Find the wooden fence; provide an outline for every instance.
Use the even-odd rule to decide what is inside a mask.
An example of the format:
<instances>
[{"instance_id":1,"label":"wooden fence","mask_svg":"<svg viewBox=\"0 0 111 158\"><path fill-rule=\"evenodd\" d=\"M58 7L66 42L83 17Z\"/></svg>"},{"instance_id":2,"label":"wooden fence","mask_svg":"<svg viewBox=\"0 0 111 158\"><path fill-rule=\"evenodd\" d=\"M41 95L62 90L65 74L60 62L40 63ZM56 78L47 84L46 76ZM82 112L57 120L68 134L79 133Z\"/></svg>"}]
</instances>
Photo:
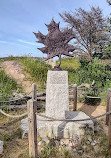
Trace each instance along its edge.
<instances>
[{"instance_id":1,"label":"wooden fence","mask_svg":"<svg viewBox=\"0 0 111 158\"><path fill-rule=\"evenodd\" d=\"M37 120L36 116L37 112L37 89L36 84L33 84L32 87L32 99L31 99L27 102L28 118L29 132L28 136L29 142L29 156L34 158L38 158L37 145ZM106 115L106 123L108 126L108 142L109 146L108 147L109 153L111 156L111 89L108 89L107 96L107 106L106 113L103 115L102 115L95 117L95 119L102 116ZM73 92L74 92L73 97L74 101L73 99L73 111L76 111L77 109L77 86L75 86ZM84 122L84 119L83 120Z\"/></svg>"}]
</instances>

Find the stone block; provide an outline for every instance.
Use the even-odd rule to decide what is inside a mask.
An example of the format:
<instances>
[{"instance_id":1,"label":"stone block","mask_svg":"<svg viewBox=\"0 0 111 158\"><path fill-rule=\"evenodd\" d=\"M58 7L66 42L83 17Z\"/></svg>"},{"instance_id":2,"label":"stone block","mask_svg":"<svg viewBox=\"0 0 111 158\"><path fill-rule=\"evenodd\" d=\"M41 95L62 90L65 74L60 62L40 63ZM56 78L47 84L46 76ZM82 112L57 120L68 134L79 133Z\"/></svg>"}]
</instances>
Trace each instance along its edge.
<instances>
[{"instance_id":1,"label":"stone block","mask_svg":"<svg viewBox=\"0 0 111 158\"><path fill-rule=\"evenodd\" d=\"M74 136L72 135L77 135L79 136L84 135L84 128L82 128L87 126L91 128L93 132L94 128L94 124L92 120L82 121L74 122L58 121L49 121L49 119L45 117L45 113L41 113L42 116L43 114L43 117L38 115L37 116L37 124L38 136L42 137L43 138L48 137L52 138L56 136L57 137L64 138L68 138ZM70 111L66 111L65 115L65 119L77 120L82 119L91 118L83 112L79 111L74 111L76 112ZM22 120L21 121L21 128L23 132L23 134L27 132L28 132L28 120L27 118Z\"/></svg>"},{"instance_id":2,"label":"stone block","mask_svg":"<svg viewBox=\"0 0 111 158\"><path fill-rule=\"evenodd\" d=\"M68 81L68 72L66 71L51 71L49 70L47 75L47 79L46 94L46 116L59 119L64 119L65 117L65 111L68 111L69 109L69 98Z\"/></svg>"},{"instance_id":3,"label":"stone block","mask_svg":"<svg viewBox=\"0 0 111 158\"><path fill-rule=\"evenodd\" d=\"M4 153L3 152L3 143L4 145L3 141L0 140L0 154Z\"/></svg>"}]
</instances>

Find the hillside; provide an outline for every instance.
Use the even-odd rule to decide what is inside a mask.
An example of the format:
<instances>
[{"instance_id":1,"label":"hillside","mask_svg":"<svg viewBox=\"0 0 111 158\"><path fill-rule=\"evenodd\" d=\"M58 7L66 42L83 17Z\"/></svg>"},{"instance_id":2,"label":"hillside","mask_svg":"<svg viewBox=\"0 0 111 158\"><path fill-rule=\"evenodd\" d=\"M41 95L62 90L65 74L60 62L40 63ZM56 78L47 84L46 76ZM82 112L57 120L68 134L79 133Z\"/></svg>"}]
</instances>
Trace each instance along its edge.
<instances>
[{"instance_id":1,"label":"hillside","mask_svg":"<svg viewBox=\"0 0 111 158\"><path fill-rule=\"evenodd\" d=\"M38 60L39 59L21 58L14 58L10 60L5 59L2 61L0 74L1 72L2 74L0 84L4 84L5 90L10 90L5 92L5 94L8 94L4 100L11 96L11 92L15 91L19 93L23 92L28 93L31 91L31 83L36 82L39 88L39 91L45 89L47 73L48 69L51 69L51 66ZM1 128L0 131L0 139L5 141L4 157L2 158L27 158L28 156L28 140L22 140L21 137L20 125L20 121L13 123L13 119L8 118L1 114L0 115L0 127L4 127L4 125L8 128ZM93 154L99 158L101 158L107 155L108 155L107 150L107 139L106 135L108 134L108 128L105 124L105 117L102 118L97 121L95 121L95 124L97 124L97 128L99 128L99 131L95 133L95 134L91 136L91 139L96 139L100 142L95 146L93 147L95 152L96 153L90 153L90 149L92 149L92 146L88 145L87 143L82 145L84 146L88 146L88 151L85 151L83 155L84 156L88 155ZM86 113L87 115L92 116L96 116L106 112L106 102L105 104L101 103L98 105L93 105L95 106L85 104L84 102L80 102L80 98L78 96L78 100L77 109ZM75 74L77 74L77 70L81 71L80 68L81 64L80 64L78 59L64 59L63 58L61 67L62 66L63 70L68 70L69 72L69 83L74 84ZM11 114L20 114L25 112L26 110L22 110L17 111L6 111ZM70 109L72 110L73 101L70 101ZM101 153L95 150L97 150L98 147L101 151ZM47 154L47 152L45 148L44 154L48 155ZM87 142L87 138L85 138L85 142ZM107 90L107 86L105 92L105 94ZM4 92L3 88L1 92ZM76 76L76 80L77 82L77 78ZM12 85L11 87L8 85ZM53 149L56 150L58 149Z\"/></svg>"}]
</instances>

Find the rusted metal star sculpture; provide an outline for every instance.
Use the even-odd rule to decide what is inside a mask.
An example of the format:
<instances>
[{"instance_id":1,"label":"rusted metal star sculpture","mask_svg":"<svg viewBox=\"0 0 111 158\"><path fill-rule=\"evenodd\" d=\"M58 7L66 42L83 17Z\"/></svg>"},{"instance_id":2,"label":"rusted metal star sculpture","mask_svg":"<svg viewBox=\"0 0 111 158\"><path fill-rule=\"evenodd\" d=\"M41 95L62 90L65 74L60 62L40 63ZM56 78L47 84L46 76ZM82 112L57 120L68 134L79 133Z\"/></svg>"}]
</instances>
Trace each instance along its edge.
<instances>
[{"instance_id":1,"label":"rusted metal star sculpture","mask_svg":"<svg viewBox=\"0 0 111 158\"><path fill-rule=\"evenodd\" d=\"M61 70L60 66L61 62L61 55L64 55L73 57L73 55L69 53L72 52L76 49L75 48L73 45L68 44L69 41L75 37L73 33L72 29L70 29L66 28L65 30L61 31L60 32L59 25L61 23L57 23L52 19L51 23L49 25L45 24L46 25L48 29L48 33L47 35L43 35L41 32L35 33L34 33L37 39L38 37L39 41L36 41L45 45L45 47L41 48L37 48L42 52L47 54L47 58L46 60L50 59L56 56L60 57L59 58L59 63L55 68L54 66L54 70Z\"/></svg>"}]
</instances>

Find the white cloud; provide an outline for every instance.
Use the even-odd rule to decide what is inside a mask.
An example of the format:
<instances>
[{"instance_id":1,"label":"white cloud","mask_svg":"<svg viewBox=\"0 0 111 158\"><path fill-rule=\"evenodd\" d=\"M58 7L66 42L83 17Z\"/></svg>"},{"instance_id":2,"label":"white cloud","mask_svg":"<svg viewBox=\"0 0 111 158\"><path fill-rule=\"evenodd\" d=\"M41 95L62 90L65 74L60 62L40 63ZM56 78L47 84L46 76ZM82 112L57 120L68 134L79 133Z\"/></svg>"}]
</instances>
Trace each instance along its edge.
<instances>
[{"instance_id":1,"label":"white cloud","mask_svg":"<svg viewBox=\"0 0 111 158\"><path fill-rule=\"evenodd\" d=\"M21 44L8 41L4 41L0 40L1 45L2 44L6 44L17 45L22 46L26 48L30 48Z\"/></svg>"},{"instance_id":2,"label":"white cloud","mask_svg":"<svg viewBox=\"0 0 111 158\"><path fill-rule=\"evenodd\" d=\"M7 44L9 42L5 41L2 41L1 39L0 43Z\"/></svg>"},{"instance_id":3,"label":"white cloud","mask_svg":"<svg viewBox=\"0 0 111 158\"><path fill-rule=\"evenodd\" d=\"M21 39L19 39L16 41L23 43L30 45L36 45L37 47L37 44L33 42L26 41Z\"/></svg>"}]
</instances>

